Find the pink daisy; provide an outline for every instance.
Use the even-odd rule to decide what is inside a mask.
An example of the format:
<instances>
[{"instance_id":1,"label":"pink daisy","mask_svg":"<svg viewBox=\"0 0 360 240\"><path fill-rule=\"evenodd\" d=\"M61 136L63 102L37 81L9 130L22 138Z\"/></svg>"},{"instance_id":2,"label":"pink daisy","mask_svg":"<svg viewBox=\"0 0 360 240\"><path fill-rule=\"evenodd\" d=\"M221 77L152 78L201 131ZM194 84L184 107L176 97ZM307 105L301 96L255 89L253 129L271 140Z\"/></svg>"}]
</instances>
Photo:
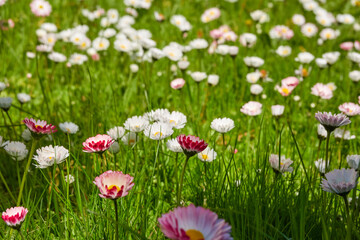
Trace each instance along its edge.
<instances>
[{"instance_id":1,"label":"pink daisy","mask_svg":"<svg viewBox=\"0 0 360 240\"><path fill-rule=\"evenodd\" d=\"M359 115L360 113L360 106L357 104L350 102L346 103L345 103L339 106L339 110L348 116L352 116Z\"/></svg>"},{"instance_id":2,"label":"pink daisy","mask_svg":"<svg viewBox=\"0 0 360 240\"><path fill-rule=\"evenodd\" d=\"M134 185L133 181L133 177L127 174L124 174L120 171L115 171L109 170L96 177L93 183L98 187L100 192L99 196L103 198L112 199L116 199L128 195L128 191L131 190Z\"/></svg>"},{"instance_id":3,"label":"pink daisy","mask_svg":"<svg viewBox=\"0 0 360 240\"><path fill-rule=\"evenodd\" d=\"M188 157L190 157L198 153L203 151L208 145L206 142L198 137L190 135L187 136L183 134L182 134L177 137L177 140L184 152Z\"/></svg>"},{"instance_id":4,"label":"pink daisy","mask_svg":"<svg viewBox=\"0 0 360 240\"><path fill-rule=\"evenodd\" d=\"M44 0L34 0L30 3L30 7L33 14L39 17L44 17L49 16L52 10L52 8L49 2Z\"/></svg>"},{"instance_id":5,"label":"pink daisy","mask_svg":"<svg viewBox=\"0 0 360 240\"><path fill-rule=\"evenodd\" d=\"M231 232L231 227L224 219L219 219L217 214L207 209L200 207L196 207L192 204L187 207L179 207L167 213L162 215L162 217L158 219L160 226L161 230L167 238L177 240L231 240L233 239L230 234Z\"/></svg>"}]
</instances>

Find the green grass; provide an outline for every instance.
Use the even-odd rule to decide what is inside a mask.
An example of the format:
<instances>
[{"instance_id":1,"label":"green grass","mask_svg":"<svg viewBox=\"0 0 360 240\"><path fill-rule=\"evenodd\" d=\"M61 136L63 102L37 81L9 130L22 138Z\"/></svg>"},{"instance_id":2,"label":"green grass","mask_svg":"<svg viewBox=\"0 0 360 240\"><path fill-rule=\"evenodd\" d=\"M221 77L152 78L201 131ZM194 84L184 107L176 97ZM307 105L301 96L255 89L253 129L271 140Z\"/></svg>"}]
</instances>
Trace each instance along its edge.
<instances>
[{"instance_id":1,"label":"green grass","mask_svg":"<svg viewBox=\"0 0 360 240\"><path fill-rule=\"evenodd\" d=\"M160 49L173 40L185 44L202 34L210 43L209 31L227 23L238 35L245 32L256 33L255 23L246 26L245 21L250 18L249 12L266 8L271 20L263 25L263 32L254 48L248 49L241 47L234 64L230 56L210 55L204 49L200 52L192 51L186 54L190 63L189 70L218 74L221 80L217 86L208 86L205 81L200 83L200 97L197 101L197 85L188 74L183 76L191 91L191 100L186 88L177 91L170 89L170 81L183 75L179 70L174 74L170 70L171 62L165 58L153 63L139 63L139 73L131 73L129 67L132 62L129 55L115 51L111 45L98 62L90 60L83 65L67 68L65 63L52 63L45 54L37 53L37 60L26 59L25 51L34 51L37 42L35 31L43 21L55 23L60 30L79 24L89 24L88 38L95 39L100 28L99 21L89 22L81 15L81 8L95 9L97 4L106 9L117 8L122 16L126 13L122 1L52 1L53 11L46 19L35 17L30 11L28 1L9 0L0 10L1 19L13 18L16 27L8 31L0 31L0 80L9 84L0 97L10 96L15 99L18 92L30 93L32 100L21 108L16 100L9 111L18 137L26 127L20 122L26 117L35 117L56 125L68 120L79 125L80 131L69 138L59 130L50 142L42 138L37 146L60 145L70 149L70 157L61 165L41 170L31 166L26 180L22 204L30 210L21 229L27 239L115 239L115 218L113 202L98 197L99 192L92 180L107 169L119 170L134 176L135 186L126 197L119 200L119 239L164 239L156 219L176 206L176 188L185 157L180 154L176 165L176 155L166 149L166 141L153 141L140 134L140 141L132 148L121 144L121 151L116 156L105 153L106 162L96 155L82 152L82 144L87 138L124 123L127 118L158 108L180 111L188 117L186 128L174 132L173 137L182 133L199 135L218 153L217 160L205 164L195 157L190 159L186 170L182 195L184 206L192 203L212 210L231 225L233 239L343 239L351 232L349 239L360 239L359 207L351 206L352 228L346 221L344 204L341 197L322 191L320 185L321 177L314 165L315 158L325 158L325 141L318 147L315 112L320 111L338 112L338 106L345 102L356 102L360 87L349 79L348 72L355 69L343 51L340 58L328 71L319 69L313 61L311 74L286 99L273 89L282 79L293 74L300 64L293 60L303 48L319 58L323 52L338 51L342 41L359 39L359 34L346 25L335 26L342 32L338 38L317 46L315 38L309 39L302 36L298 27L291 23L291 16L296 13L304 14L308 22L315 22L313 13L304 11L297 1L274 2L272 10L267 7L268 1L240 1L233 4L222 1L155 1L149 11L142 10L133 28L150 30ZM249 94L250 84L246 82L247 68L243 62L244 56L257 56L266 60L262 69L266 69L274 82L262 83L267 99ZM16 163L0 148L0 170L13 195L17 198L19 190L18 172L21 177L27 161ZM339 141L332 137L330 143L332 169L347 167L346 158L347 154L359 154L359 140ZM293 160L294 172L276 177L268 161L270 153L280 154ZM235 121L236 128L225 135L225 146L221 135L210 129L211 120L220 117L229 117ZM316 82L334 82L337 87L331 100L322 100L309 93ZM289 41L270 40L267 33L276 24L290 25L296 35ZM323 6L328 10L337 13L348 12L359 18L359 8L351 7L349 1L332 0ZM183 14L193 26L186 39L182 39L180 31L168 21L173 14ZM263 103L262 115L250 118L239 111L242 105L251 100ZM216 5L222 9L221 18L205 25L200 22L200 16L205 9ZM2 181L0 185L0 211L16 206ZM4 117L0 119L0 135L7 139L16 140L8 118ZM68 56L79 51L69 43L58 41L54 49ZM271 114L270 107L275 104L285 104L285 114L277 122ZM10 234L20 239L16 231L11 231L3 221L0 225L0 239L10 239ZM273 52L280 45L292 46L292 55L283 59ZM347 128L353 135L360 135L357 115ZM69 186L69 193L63 177L67 172L75 176L75 182ZM158 24L152 14L156 10L164 14L167 21ZM297 102L292 99L296 94L302 99ZM30 79L25 78L28 72L34 76ZM243 85L246 91L243 97L241 93ZM135 158L139 167L135 173ZM351 198L359 194L350 192ZM315 109L309 106L315 102ZM26 143L29 150L32 143Z\"/></svg>"}]
</instances>

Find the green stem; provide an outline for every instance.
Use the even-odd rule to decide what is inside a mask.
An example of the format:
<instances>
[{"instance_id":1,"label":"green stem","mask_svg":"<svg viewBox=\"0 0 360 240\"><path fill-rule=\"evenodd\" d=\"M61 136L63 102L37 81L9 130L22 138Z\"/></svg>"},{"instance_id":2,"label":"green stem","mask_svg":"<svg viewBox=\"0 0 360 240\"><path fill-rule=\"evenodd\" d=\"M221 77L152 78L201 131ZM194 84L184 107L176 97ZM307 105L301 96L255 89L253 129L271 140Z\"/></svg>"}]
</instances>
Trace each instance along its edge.
<instances>
[{"instance_id":1,"label":"green stem","mask_svg":"<svg viewBox=\"0 0 360 240\"><path fill-rule=\"evenodd\" d=\"M329 148L330 136L331 132L329 131L327 131L326 147L326 151L325 166L325 173L327 173L328 172L329 158L328 159L329 153Z\"/></svg>"},{"instance_id":2,"label":"green stem","mask_svg":"<svg viewBox=\"0 0 360 240\"><path fill-rule=\"evenodd\" d=\"M33 154L34 154L37 143L37 141L35 138L32 143L31 149L30 152L26 166L23 176L22 181L20 186L20 190L19 195L17 201L17 206L19 206L21 202L22 195L24 188L25 183L27 175L31 162Z\"/></svg>"},{"instance_id":3,"label":"green stem","mask_svg":"<svg viewBox=\"0 0 360 240\"><path fill-rule=\"evenodd\" d=\"M22 233L19 227L18 231L20 235L22 240L25 240L25 238Z\"/></svg>"},{"instance_id":4,"label":"green stem","mask_svg":"<svg viewBox=\"0 0 360 240\"><path fill-rule=\"evenodd\" d=\"M180 183L177 196L177 205L180 205L181 194L183 185L183 180L187 164L190 157L188 156L186 156L185 164L184 165L180 178Z\"/></svg>"},{"instance_id":5,"label":"green stem","mask_svg":"<svg viewBox=\"0 0 360 240\"><path fill-rule=\"evenodd\" d=\"M1 170L0 172L0 177L2 181L5 186L5 187L9 193L10 196L14 202L15 204L16 200L11 191L10 190L9 186L8 186L4 177L2 174Z\"/></svg>"},{"instance_id":6,"label":"green stem","mask_svg":"<svg viewBox=\"0 0 360 240\"><path fill-rule=\"evenodd\" d=\"M18 139L17 133L16 132L15 127L11 118L8 112L9 111L5 111L8 117L13 129L14 134L16 139Z\"/></svg>"},{"instance_id":7,"label":"green stem","mask_svg":"<svg viewBox=\"0 0 360 240\"><path fill-rule=\"evenodd\" d=\"M112 202L114 202L115 212L115 239L118 240L119 238L118 223L118 210L117 201L116 199Z\"/></svg>"}]
</instances>

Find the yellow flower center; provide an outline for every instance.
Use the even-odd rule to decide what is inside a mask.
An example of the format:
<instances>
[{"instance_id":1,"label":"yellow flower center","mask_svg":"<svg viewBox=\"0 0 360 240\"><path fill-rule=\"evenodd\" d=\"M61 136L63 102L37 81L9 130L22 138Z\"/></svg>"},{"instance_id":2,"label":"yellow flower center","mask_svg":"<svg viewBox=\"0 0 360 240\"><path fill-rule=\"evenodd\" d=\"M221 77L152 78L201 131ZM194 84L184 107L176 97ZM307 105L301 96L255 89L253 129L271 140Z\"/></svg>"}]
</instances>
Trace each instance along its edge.
<instances>
[{"instance_id":1,"label":"yellow flower center","mask_svg":"<svg viewBox=\"0 0 360 240\"><path fill-rule=\"evenodd\" d=\"M321 22L321 24L325 24L326 23L325 19L323 19L319 22Z\"/></svg>"},{"instance_id":2,"label":"yellow flower center","mask_svg":"<svg viewBox=\"0 0 360 240\"><path fill-rule=\"evenodd\" d=\"M135 140L134 139L130 139L128 142L130 146L131 145L135 143Z\"/></svg>"},{"instance_id":3,"label":"yellow flower center","mask_svg":"<svg viewBox=\"0 0 360 240\"><path fill-rule=\"evenodd\" d=\"M115 185L110 185L109 187L108 185L108 190L110 190L114 188L115 186L118 192L120 191L120 187L119 187Z\"/></svg>"},{"instance_id":4,"label":"yellow flower center","mask_svg":"<svg viewBox=\"0 0 360 240\"><path fill-rule=\"evenodd\" d=\"M39 8L42 9L43 9L43 5L39 5Z\"/></svg>"},{"instance_id":5,"label":"yellow flower center","mask_svg":"<svg viewBox=\"0 0 360 240\"><path fill-rule=\"evenodd\" d=\"M181 23L178 19L175 23L176 25L180 25Z\"/></svg>"},{"instance_id":6,"label":"yellow flower center","mask_svg":"<svg viewBox=\"0 0 360 240\"><path fill-rule=\"evenodd\" d=\"M102 44L101 42L99 45L100 48L103 48L104 46L103 42Z\"/></svg>"},{"instance_id":7,"label":"yellow flower center","mask_svg":"<svg viewBox=\"0 0 360 240\"><path fill-rule=\"evenodd\" d=\"M303 77L307 77L309 74L307 70L308 69L303 68L302 71L302 75Z\"/></svg>"},{"instance_id":8,"label":"yellow flower center","mask_svg":"<svg viewBox=\"0 0 360 240\"><path fill-rule=\"evenodd\" d=\"M72 131L68 128L66 128L67 132L71 133L69 132Z\"/></svg>"},{"instance_id":9,"label":"yellow flower center","mask_svg":"<svg viewBox=\"0 0 360 240\"><path fill-rule=\"evenodd\" d=\"M169 55L173 57L175 54L172 52L170 52Z\"/></svg>"},{"instance_id":10,"label":"yellow flower center","mask_svg":"<svg viewBox=\"0 0 360 240\"><path fill-rule=\"evenodd\" d=\"M283 51L284 56L285 55L289 53L290 52L286 49L284 50Z\"/></svg>"},{"instance_id":11,"label":"yellow flower center","mask_svg":"<svg viewBox=\"0 0 360 240\"><path fill-rule=\"evenodd\" d=\"M160 135L160 138L163 134L160 132L155 132L154 135L155 137L159 135Z\"/></svg>"},{"instance_id":12,"label":"yellow flower center","mask_svg":"<svg viewBox=\"0 0 360 240\"><path fill-rule=\"evenodd\" d=\"M308 28L307 29L307 30L309 33L312 32L312 28L310 27Z\"/></svg>"},{"instance_id":13,"label":"yellow flower center","mask_svg":"<svg viewBox=\"0 0 360 240\"><path fill-rule=\"evenodd\" d=\"M125 49L126 49L126 47L123 43L121 46L120 44L120 48Z\"/></svg>"},{"instance_id":14,"label":"yellow flower center","mask_svg":"<svg viewBox=\"0 0 360 240\"><path fill-rule=\"evenodd\" d=\"M189 240L205 240L204 236L203 235L200 231L192 229L190 229L186 231L186 235L191 239Z\"/></svg>"},{"instance_id":15,"label":"yellow flower center","mask_svg":"<svg viewBox=\"0 0 360 240\"><path fill-rule=\"evenodd\" d=\"M175 120L171 120L169 121L170 125L172 122L174 125L178 125L177 124Z\"/></svg>"},{"instance_id":16,"label":"yellow flower center","mask_svg":"<svg viewBox=\"0 0 360 240\"><path fill-rule=\"evenodd\" d=\"M203 161L204 160L208 160L208 155L204 154L202 154Z\"/></svg>"},{"instance_id":17,"label":"yellow flower center","mask_svg":"<svg viewBox=\"0 0 360 240\"><path fill-rule=\"evenodd\" d=\"M282 88L282 92L286 94L287 96L289 94L289 90L286 88Z\"/></svg>"},{"instance_id":18,"label":"yellow flower center","mask_svg":"<svg viewBox=\"0 0 360 240\"><path fill-rule=\"evenodd\" d=\"M332 34L330 33L326 33L325 36L327 39L331 38Z\"/></svg>"},{"instance_id":19,"label":"yellow flower center","mask_svg":"<svg viewBox=\"0 0 360 240\"><path fill-rule=\"evenodd\" d=\"M35 125L35 128L43 128L43 126L39 125Z\"/></svg>"}]
</instances>

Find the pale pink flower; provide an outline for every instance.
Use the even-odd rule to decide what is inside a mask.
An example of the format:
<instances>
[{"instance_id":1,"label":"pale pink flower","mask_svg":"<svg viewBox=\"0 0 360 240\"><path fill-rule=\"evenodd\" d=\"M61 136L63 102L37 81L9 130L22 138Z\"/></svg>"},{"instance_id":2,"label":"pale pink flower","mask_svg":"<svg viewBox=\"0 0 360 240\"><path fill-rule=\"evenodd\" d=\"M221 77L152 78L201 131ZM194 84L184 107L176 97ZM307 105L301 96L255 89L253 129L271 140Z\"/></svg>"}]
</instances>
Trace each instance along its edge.
<instances>
[{"instance_id":1,"label":"pale pink flower","mask_svg":"<svg viewBox=\"0 0 360 240\"><path fill-rule=\"evenodd\" d=\"M311 94L317 96L318 96L323 99L331 99L333 96L333 92L327 85L320 83L316 83L311 89Z\"/></svg>"},{"instance_id":2,"label":"pale pink flower","mask_svg":"<svg viewBox=\"0 0 360 240\"><path fill-rule=\"evenodd\" d=\"M185 80L181 78L176 78L178 79L174 79L173 82L172 80L170 84L171 88L176 89L174 90L181 89L185 84Z\"/></svg>"},{"instance_id":3,"label":"pale pink flower","mask_svg":"<svg viewBox=\"0 0 360 240\"><path fill-rule=\"evenodd\" d=\"M344 114L348 116L352 116L359 115L360 113L360 106L357 104L351 102L347 102L339 106L339 110L344 113Z\"/></svg>"},{"instance_id":4,"label":"pale pink flower","mask_svg":"<svg viewBox=\"0 0 360 240\"><path fill-rule=\"evenodd\" d=\"M352 50L353 46L354 46L353 42L344 42L340 44L340 48L343 50L348 51Z\"/></svg>"},{"instance_id":5,"label":"pale pink flower","mask_svg":"<svg viewBox=\"0 0 360 240\"><path fill-rule=\"evenodd\" d=\"M49 2L44 0L34 0L30 3L30 7L33 14L39 17L44 17L49 16L52 10L52 8Z\"/></svg>"},{"instance_id":6,"label":"pale pink flower","mask_svg":"<svg viewBox=\"0 0 360 240\"><path fill-rule=\"evenodd\" d=\"M162 217L158 219L160 225L160 229L167 238L175 240L230 240L234 239L230 236L231 230L231 226L222 219L219 219L217 214L207 209L200 207L196 207L192 204L187 207L179 207L167 213L162 215Z\"/></svg>"},{"instance_id":7,"label":"pale pink flower","mask_svg":"<svg viewBox=\"0 0 360 240\"><path fill-rule=\"evenodd\" d=\"M120 171L115 171L109 170L96 177L93 183L97 186L100 192L99 196L103 198L112 199L114 200L128 195L128 191L130 191L134 185L133 181L133 177L127 174L124 174Z\"/></svg>"},{"instance_id":8,"label":"pale pink flower","mask_svg":"<svg viewBox=\"0 0 360 240\"><path fill-rule=\"evenodd\" d=\"M318 112L315 114L315 118L319 121L321 125L323 125L325 129L329 132L331 132L335 130L336 128L350 124L351 122L347 116L341 113L339 114L333 114L330 112Z\"/></svg>"},{"instance_id":9,"label":"pale pink flower","mask_svg":"<svg viewBox=\"0 0 360 240\"><path fill-rule=\"evenodd\" d=\"M202 14L201 19L202 22L205 23L212 21L220 17L221 13L219 8L213 7L215 8L212 8L205 10L206 11Z\"/></svg>"},{"instance_id":10,"label":"pale pink flower","mask_svg":"<svg viewBox=\"0 0 360 240\"><path fill-rule=\"evenodd\" d=\"M262 110L262 104L258 102L254 101L249 101L248 103L244 104L240 110L243 113L250 116L255 116L261 114Z\"/></svg>"}]
</instances>

